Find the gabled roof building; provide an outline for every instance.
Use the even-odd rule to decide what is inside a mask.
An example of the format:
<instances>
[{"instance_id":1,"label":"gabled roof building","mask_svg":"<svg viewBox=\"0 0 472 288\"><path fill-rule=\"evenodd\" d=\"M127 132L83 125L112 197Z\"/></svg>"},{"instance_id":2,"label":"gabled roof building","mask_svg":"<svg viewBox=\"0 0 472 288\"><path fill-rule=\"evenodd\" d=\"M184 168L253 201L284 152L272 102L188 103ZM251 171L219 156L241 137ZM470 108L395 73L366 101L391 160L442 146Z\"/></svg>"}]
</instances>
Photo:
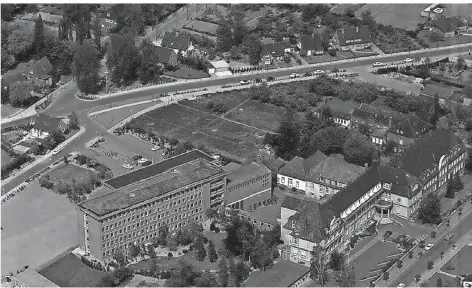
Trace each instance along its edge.
<instances>
[{"instance_id":1,"label":"gabled roof building","mask_svg":"<svg viewBox=\"0 0 472 288\"><path fill-rule=\"evenodd\" d=\"M341 28L337 30L332 39L334 45L339 49L343 51L356 50L361 50L370 47L372 43L372 41L369 29L366 25L357 27Z\"/></svg>"}]
</instances>

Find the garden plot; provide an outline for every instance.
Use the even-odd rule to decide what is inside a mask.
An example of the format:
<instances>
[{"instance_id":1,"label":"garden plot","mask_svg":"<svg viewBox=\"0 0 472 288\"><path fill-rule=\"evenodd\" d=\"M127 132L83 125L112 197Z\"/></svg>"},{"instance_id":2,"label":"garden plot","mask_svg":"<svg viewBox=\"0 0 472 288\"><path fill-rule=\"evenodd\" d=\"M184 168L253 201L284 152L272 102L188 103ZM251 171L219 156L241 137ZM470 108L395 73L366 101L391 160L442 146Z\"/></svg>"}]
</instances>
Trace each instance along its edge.
<instances>
[{"instance_id":1,"label":"garden plot","mask_svg":"<svg viewBox=\"0 0 472 288\"><path fill-rule=\"evenodd\" d=\"M193 21L186 25L185 28L189 28L195 30L199 32L211 34L216 36L216 32L219 26L220 25L212 24L214 23L205 22L197 20L193 20Z\"/></svg>"},{"instance_id":2,"label":"garden plot","mask_svg":"<svg viewBox=\"0 0 472 288\"><path fill-rule=\"evenodd\" d=\"M424 23L427 19L420 16L421 12L431 4L367 4L362 7L357 9L355 13L356 17L361 17L362 13L370 9L371 14L374 18L376 22L385 25L389 25L406 30L414 31L417 27L417 23Z\"/></svg>"}]
</instances>

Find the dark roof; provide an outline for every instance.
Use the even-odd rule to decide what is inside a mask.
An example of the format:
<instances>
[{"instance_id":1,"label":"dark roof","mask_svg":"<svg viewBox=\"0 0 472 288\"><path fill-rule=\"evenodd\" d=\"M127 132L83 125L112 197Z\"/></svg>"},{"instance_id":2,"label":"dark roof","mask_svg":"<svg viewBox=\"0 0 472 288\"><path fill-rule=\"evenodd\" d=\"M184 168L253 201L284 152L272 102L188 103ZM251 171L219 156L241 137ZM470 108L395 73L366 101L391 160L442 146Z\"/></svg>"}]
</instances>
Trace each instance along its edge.
<instances>
[{"instance_id":1,"label":"dark roof","mask_svg":"<svg viewBox=\"0 0 472 288\"><path fill-rule=\"evenodd\" d=\"M174 55L175 53L173 49L172 49L153 45L153 49L157 50L159 63L168 64L173 53Z\"/></svg>"},{"instance_id":2,"label":"dark roof","mask_svg":"<svg viewBox=\"0 0 472 288\"><path fill-rule=\"evenodd\" d=\"M440 159L444 154L449 154L451 149L455 147L460 148L461 151L466 149L461 139L455 135L452 131L442 128L432 130L417 140L410 146L398 157L391 161L391 166L400 168L412 175L417 177L423 181L429 178L421 176L428 169L432 169L439 164Z\"/></svg>"},{"instance_id":3,"label":"dark roof","mask_svg":"<svg viewBox=\"0 0 472 288\"><path fill-rule=\"evenodd\" d=\"M460 18L456 16L452 17L450 17L446 18L447 21L457 27L462 27L467 26L467 23Z\"/></svg>"},{"instance_id":4,"label":"dark roof","mask_svg":"<svg viewBox=\"0 0 472 288\"><path fill-rule=\"evenodd\" d=\"M441 31L445 33L457 31L458 29L457 27L445 18L440 18L433 20L432 23L435 26Z\"/></svg>"},{"instance_id":5,"label":"dark roof","mask_svg":"<svg viewBox=\"0 0 472 288\"><path fill-rule=\"evenodd\" d=\"M426 133L428 131L434 127L430 124L424 121L414 114L410 114L404 119L400 121L393 122L392 127L388 131L388 132L410 138L415 139Z\"/></svg>"},{"instance_id":6,"label":"dark roof","mask_svg":"<svg viewBox=\"0 0 472 288\"><path fill-rule=\"evenodd\" d=\"M367 26L359 26L361 27L357 27L341 28L336 31L339 41L339 45L344 46L348 45L361 44L370 43L371 39L370 32Z\"/></svg>"},{"instance_id":7,"label":"dark roof","mask_svg":"<svg viewBox=\"0 0 472 288\"><path fill-rule=\"evenodd\" d=\"M199 159L204 159L208 161L214 161L210 156L199 150L193 150L188 152L184 153L157 163L140 169L127 174L122 175L109 180L104 183L112 188L118 189L152 177L160 174L170 169L175 168L185 163Z\"/></svg>"},{"instance_id":8,"label":"dark roof","mask_svg":"<svg viewBox=\"0 0 472 288\"><path fill-rule=\"evenodd\" d=\"M292 231L291 235L312 242L317 243L326 237L325 228L329 227L330 222L334 215L328 208L328 207L319 203L314 199L305 197L300 197L292 195L286 195L282 204L282 207L298 212L289 217L287 222L284 227L285 228ZM292 228L292 223L295 222L295 228Z\"/></svg>"},{"instance_id":9,"label":"dark roof","mask_svg":"<svg viewBox=\"0 0 472 288\"><path fill-rule=\"evenodd\" d=\"M319 177L313 173L313 169L320 163L324 161L328 157L320 151L315 151L317 152L306 159L297 156L279 170L279 174L292 177L297 179L304 180L319 181Z\"/></svg>"},{"instance_id":10,"label":"dark roof","mask_svg":"<svg viewBox=\"0 0 472 288\"><path fill-rule=\"evenodd\" d=\"M165 172L143 182L138 183L134 185L125 187L108 194L80 203L79 206L92 212L97 215L101 216L121 209L125 209L131 206L153 198L176 190L217 175L224 175L221 168L201 158L197 160L183 164L176 168Z\"/></svg>"},{"instance_id":11,"label":"dark roof","mask_svg":"<svg viewBox=\"0 0 472 288\"><path fill-rule=\"evenodd\" d=\"M353 118L357 118L361 120L370 121L374 121L376 124L387 127L389 126L390 118L391 116L392 120L392 126L395 121L398 121L404 118L404 115L398 112L392 111L383 110L379 107L362 103L359 108L354 109L352 116Z\"/></svg>"},{"instance_id":12,"label":"dark roof","mask_svg":"<svg viewBox=\"0 0 472 288\"><path fill-rule=\"evenodd\" d=\"M39 114L39 115L35 121L33 128L38 129L38 130L47 132L50 134L57 132L61 123L62 119L61 119L44 114Z\"/></svg>"},{"instance_id":13,"label":"dark roof","mask_svg":"<svg viewBox=\"0 0 472 288\"><path fill-rule=\"evenodd\" d=\"M227 174L227 193L226 197L227 203L232 203L240 200L262 191L254 188L254 186L250 185L239 187L234 190L228 191L239 184L248 182L248 181L264 175L270 174L272 172L263 164L252 163L247 165L242 166L238 169Z\"/></svg>"},{"instance_id":14,"label":"dark roof","mask_svg":"<svg viewBox=\"0 0 472 288\"><path fill-rule=\"evenodd\" d=\"M321 36L317 34L315 34L313 38L311 35L301 35L300 38L301 49L304 50L308 50L321 51L325 50L323 48L321 37Z\"/></svg>"},{"instance_id":15,"label":"dark roof","mask_svg":"<svg viewBox=\"0 0 472 288\"><path fill-rule=\"evenodd\" d=\"M285 42L278 42L276 43L266 44L262 46L262 49L261 56L267 55L267 54L272 56L275 57L280 57L285 55L285 49L290 48L290 44Z\"/></svg>"},{"instance_id":16,"label":"dark roof","mask_svg":"<svg viewBox=\"0 0 472 288\"><path fill-rule=\"evenodd\" d=\"M360 104L354 101L344 101L338 98L332 98L328 103L316 109L318 113L322 111L324 107L328 107L330 110L332 116L336 118L346 119L350 119L352 114L353 114L354 110L360 106Z\"/></svg>"},{"instance_id":17,"label":"dark roof","mask_svg":"<svg viewBox=\"0 0 472 288\"><path fill-rule=\"evenodd\" d=\"M190 37L187 35L177 32L166 32L163 38L161 45L163 47L186 51L189 48L190 44Z\"/></svg>"}]
</instances>

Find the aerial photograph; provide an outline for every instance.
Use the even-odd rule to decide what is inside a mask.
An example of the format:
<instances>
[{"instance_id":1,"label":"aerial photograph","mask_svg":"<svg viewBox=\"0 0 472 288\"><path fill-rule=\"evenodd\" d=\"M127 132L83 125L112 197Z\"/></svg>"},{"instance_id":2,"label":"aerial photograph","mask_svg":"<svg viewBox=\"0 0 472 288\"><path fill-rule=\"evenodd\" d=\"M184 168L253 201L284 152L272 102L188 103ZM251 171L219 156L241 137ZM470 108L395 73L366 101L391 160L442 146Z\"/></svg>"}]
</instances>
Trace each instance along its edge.
<instances>
[{"instance_id":1,"label":"aerial photograph","mask_svg":"<svg viewBox=\"0 0 472 288\"><path fill-rule=\"evenodd\" d=\"M1 240L1 287L459 287L472 288L472 2L444 3L323 3L314 1L278 3L223 2L137 3L18 3L1 1Z\"/></svg>"}]
</instances>

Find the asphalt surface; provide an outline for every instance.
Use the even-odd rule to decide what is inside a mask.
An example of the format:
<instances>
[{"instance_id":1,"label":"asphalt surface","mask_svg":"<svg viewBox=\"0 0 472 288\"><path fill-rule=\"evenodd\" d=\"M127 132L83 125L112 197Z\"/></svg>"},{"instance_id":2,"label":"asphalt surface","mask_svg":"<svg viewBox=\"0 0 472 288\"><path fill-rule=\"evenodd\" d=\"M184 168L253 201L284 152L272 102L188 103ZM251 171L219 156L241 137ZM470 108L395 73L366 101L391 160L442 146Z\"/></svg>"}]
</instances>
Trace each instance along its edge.
<instances>
[{"instance_id":1,"label":"asphalt surface","mask_svg":"<svg viewBox=\"0 0 472 288\"><path fill-rule=\"evenodd\" d=\"M86 131L72 143L65 147L60 153L37 165L8 183L2 186L2 195L6 193L22 183L23 181L32 176L62 157L66 154L77 150L87 142L98 135L103 135L107 132L100 126L91 120L87 115L88 111L95 107L103 105L110 105L115 103L129 100L155 96L164 93L169 93L183 90L204 88L204 87L238 83L242 80L252 80L257 78L278 77L287 76L293 73L301 73L310 72L319 69L325 70L340 69L345 69L362 66L371 66L373 62L381 61L385 63L390 62L400 61L406 58L406 55L394 55L377 59L357 59L353 62L328 62L316 67L303 67L296 69L277 71L261 71L257 74L249 75L236 75L232 77L217 79L206 78L196 82L182 82L176 85L168 86L159 86L143 91L129 91L128 93L116 96L104 98L94 101L84 101L76 98L75 95L77 88L68 90L67 93L55 100L43 113L53 116L64 116L74 111L78 114L81 125L86 126ZM428 57L446 56L453 53L461 53L468 52L471 47L461 47L459 48L451 48L443 50L425 51L419 51L410 57ZM26 118L1 125L3 129L10 127L14 127L31 122L36 116Z\"/></svg>"},{"instance_id":2,"label":"asphalt surface","mask_svg":"<svg viewBox=\"0 0 472 288\"><path fill-rule=\"evenodd\" d=\"M453 242L469 232L472 231L472 209L467 214L463 215L463 217L457 225L451 229L444 235L438 239L438 240L430 251L425 251L422 257L411 267L410 267L399 274L389 282L388 287L397 287L399 283L404 283L408 285L408 283L414 283L414 277L418 274L422 274L425 270L427 266L428 261L432 260L433 261L440 258L441 253L451 249L452 245L449 241L444 241L445 236L450 233L454 233L455 235L451 242ZM421 282L424 282L428 279L421 279Z\"/></svg>"}]
</instances>

